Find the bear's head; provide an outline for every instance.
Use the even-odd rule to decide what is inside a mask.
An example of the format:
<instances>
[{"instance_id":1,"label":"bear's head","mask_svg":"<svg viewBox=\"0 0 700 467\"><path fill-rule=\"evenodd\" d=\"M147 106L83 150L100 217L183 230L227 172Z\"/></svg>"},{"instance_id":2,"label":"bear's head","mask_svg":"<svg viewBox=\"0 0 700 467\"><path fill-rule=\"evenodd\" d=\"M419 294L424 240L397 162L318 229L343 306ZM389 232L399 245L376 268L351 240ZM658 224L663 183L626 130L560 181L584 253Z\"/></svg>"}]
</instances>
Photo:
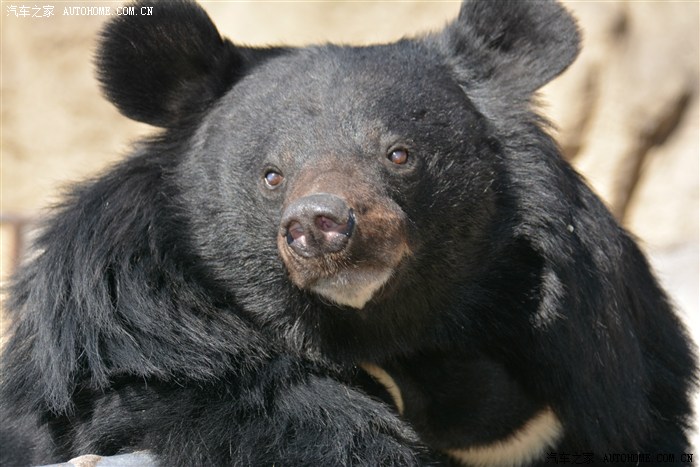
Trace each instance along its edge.
<instances>
[{"instance_id":1,"label":"bear's head","mask_svg":"<svg viewBox=\"0 0 700 467\"><path fill-rule=\"evenodd\" d=\"M325 45L300 48L252 48L235 45L221 37L205 13L192 2L167 2L154 7L154 16L119 18L105 29L97 64L105 93L127 117L166 128L156 144L171 151L176 162L168 181L178 187L172 210L180 211L187 243L195 252L201 271L249 314L289 332L299 319L338 328L334 335L348 333L359 320L363 326L384 329L409 323L416 334L437 308L449 308L461 289L489 271L490 265L514 244L518 201L507 187L517 182L505 159L518 157L512 149L541 137L538 117L529 110L532 93L565 69L577 55L579 37L573 20L557 2L465 1L457 19L440 32L394 43L363 47ZM286 316L286 324L281 327L279 314Z\"/></svg>"}]
</instances>

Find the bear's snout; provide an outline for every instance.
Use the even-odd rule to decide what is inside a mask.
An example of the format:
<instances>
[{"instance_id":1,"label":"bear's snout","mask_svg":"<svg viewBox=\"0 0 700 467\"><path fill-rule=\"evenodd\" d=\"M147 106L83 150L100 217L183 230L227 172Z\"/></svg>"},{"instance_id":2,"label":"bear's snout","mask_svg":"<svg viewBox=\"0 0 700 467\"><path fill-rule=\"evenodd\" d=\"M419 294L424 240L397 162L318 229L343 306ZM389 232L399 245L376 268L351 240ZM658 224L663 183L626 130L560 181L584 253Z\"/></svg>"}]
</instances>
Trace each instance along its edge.
<instances>
[{"instance_id":1,"label":"bear's snout","mask_svg":"<svg viewBox=\"0 0 700 467\"><path fill-rule=\"evenodd\" d=\"M327 193L315 193L298 199L289 205L283 213L281 223L281 235L284 236L289 247L300 256L308 258L341 251L347 246L354 231L356 222L353 211L341 197Z\"/></svg>"},{"instance_id":2,"label":"bear's snout","mask_svg":"<svg viewBox=\"0 0 700 467\"><path fill-rule=\"evenodd\" d=\"M293 283L300 288L314 292L337 304L358 308L362 308L388 280L393 274L404 256L409 253L406 228L406 216L394 202L369 185L357 182L349 185L345 179L313 174L314 178L297 181L296 188L290 195L291 200L282 211L277 238L278 250ZM331 193L332 189L340 185L345 186L342 193Z\"/></svg>"}]
</instances>

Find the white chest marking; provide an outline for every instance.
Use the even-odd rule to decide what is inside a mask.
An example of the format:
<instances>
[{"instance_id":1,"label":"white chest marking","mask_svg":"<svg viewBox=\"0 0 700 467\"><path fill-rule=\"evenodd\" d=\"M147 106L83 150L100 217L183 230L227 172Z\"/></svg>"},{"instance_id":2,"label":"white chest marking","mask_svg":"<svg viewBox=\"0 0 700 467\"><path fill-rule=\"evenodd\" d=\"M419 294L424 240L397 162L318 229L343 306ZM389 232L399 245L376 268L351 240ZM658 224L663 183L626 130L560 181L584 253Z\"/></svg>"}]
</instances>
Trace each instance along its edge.
<instances>
[{"instance_id":1,"label":"white chest marking","mask_svg":"<svg viewBox=\"0 0 700 467\"><path fill-rule=\"evenodd\" d=\"M476 467L518 467L529 463L542 457L547 449L553 447L563 434L563 428L558 418L550 408L546 408L527 421L525 425L506 438L489 444L461 449L453 449L447 450L447 454L465 465ZM393 378L384 370L378 366L370 363L364 363L360 366L377 381L384 386L396 405L398 411L402 416L405 407L400 389Z\"/></svg>"},{"instance_id":2,"label":"white chest marking","mask_svg":"<svg viewBox=\"0 0 700 467\"><path fill-rule=\"evenodd\" d=\"M404 404L401 392L398 386L392 377L384 370L378 366L370 363L362 363L360 366L379 383L383 385L392 398L400 415L402 415L404 411Z\"/></svg>"},{"instance_id":3,"label":"white chest marking","mask_svg":"<svg viewBox=\"0 0 700 467\"><path fill-rule=\"evenodd\" d=\"M546 449L553 447L563 434L563 427L555 414L550 408L546 408L527 422L524 426L505 439L490 444L462 449L454 449L446 452L455 459L467 465L477 467L488 467L492 466L507 467L515 467L527 464L543 456Z\"/></svg>"}]
</instances>

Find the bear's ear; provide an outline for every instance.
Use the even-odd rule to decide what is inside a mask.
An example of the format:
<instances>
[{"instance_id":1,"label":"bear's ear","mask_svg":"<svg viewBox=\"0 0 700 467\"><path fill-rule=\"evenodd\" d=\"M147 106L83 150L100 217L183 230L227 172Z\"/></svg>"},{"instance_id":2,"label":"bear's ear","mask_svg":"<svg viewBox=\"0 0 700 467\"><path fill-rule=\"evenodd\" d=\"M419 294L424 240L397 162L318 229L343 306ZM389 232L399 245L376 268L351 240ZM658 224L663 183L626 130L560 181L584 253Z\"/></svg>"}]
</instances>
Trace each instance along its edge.
<instances>
[{"instance_id":1,"label":"bear's ear","mask_svg":"<svg viewBox=\"0 0 700 467\"><path fill-rule=\"evenodd\" d=\"M120 16L107 23L102 32L96 60L98 75L104 94L126 117L161 127L170 127L205 110L213 102L224 94L250 67L254 61L263 59L274 49L253 49L234 46L230 41L223 39L204 10L193 2L178 0L156 3L148 2L131 4L139 13L143 7L150 6L151 15Z\"/></svg>"},{"instance_id":2,"label":"bear's ear","mask_svg":"<svg viewBox=\"0 0 700 467\"><path fill-rule=\"evenodd\" d=\"M465 0L462 5L458 18L446 28L442 35L443 47L447 47L447 52L472 79L494 81L502 88L529 95L561 73L572 63L578 54L580 37L576 23L564 7L552 0Z\"/></svg>"}]
</instances>

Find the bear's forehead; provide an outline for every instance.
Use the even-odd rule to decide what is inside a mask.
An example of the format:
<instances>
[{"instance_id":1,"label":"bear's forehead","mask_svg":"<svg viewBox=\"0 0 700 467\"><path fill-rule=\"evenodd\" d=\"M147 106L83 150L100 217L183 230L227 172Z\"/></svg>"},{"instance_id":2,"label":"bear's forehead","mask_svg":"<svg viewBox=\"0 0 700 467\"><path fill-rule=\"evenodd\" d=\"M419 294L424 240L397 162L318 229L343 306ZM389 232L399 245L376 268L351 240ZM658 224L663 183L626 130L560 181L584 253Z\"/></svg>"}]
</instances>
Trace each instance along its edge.
<instances>
[{"instance_id":1,"label":"bear's forehead","mask_svg":"<svg viewBox=\"0 0 700 467\"><path fill-rule=\"evenodd\" d=\"M231 105L249 105L274 112L298 112L301 118L320 114L341 115L356 112L392 113L398 116L404 112L419 112L430 106L443 106L454 100L455 96L461 92L456 82L452 80L442 61L416 46L390 44L364 47L336 46L332 45L297 49L260 65L233 87L232 92L226 98Z\"/></svg>"},{"instance_id":2,"label":"bear's forehead","mask_svg":"<svg viewBox=\"0 0 700 467\"><path fill-rule=\"evenodd\" d=\"M269 157L277 158L286 169L322 158L365 157L383 153L393 146L399 144L436 153L450 145L468 141L481 119L465 92L440 57L410 45L398 44L357 48L337 46L325 46L294 50L260 64L235 84L207 115L195 138L195 145L203 148L202 155L219 154L224 160L235 159L240 167L256 170L257 164Z\"/></svg>"},{"instance_id":3,"label":"bear's forehead","mask_svg":"<svg viewBox=\"0 0 700 467\"><path fill-rule=\"evenodd\" d=\"M303 144L305 152L317 139L325 148L335 145L385 145L384 139L391 139L393 135L414 133L435 134L460 127L473 111L471 103L442 60L418 44L399 44L359 47L327 45L294 50L260 64L244 77L222 98L206 120L209 136L226 140L220 144L232 144L230 139L235 139L237 144L249 147L276 142L288 149Z\"/></svg>"}]
</instances>

